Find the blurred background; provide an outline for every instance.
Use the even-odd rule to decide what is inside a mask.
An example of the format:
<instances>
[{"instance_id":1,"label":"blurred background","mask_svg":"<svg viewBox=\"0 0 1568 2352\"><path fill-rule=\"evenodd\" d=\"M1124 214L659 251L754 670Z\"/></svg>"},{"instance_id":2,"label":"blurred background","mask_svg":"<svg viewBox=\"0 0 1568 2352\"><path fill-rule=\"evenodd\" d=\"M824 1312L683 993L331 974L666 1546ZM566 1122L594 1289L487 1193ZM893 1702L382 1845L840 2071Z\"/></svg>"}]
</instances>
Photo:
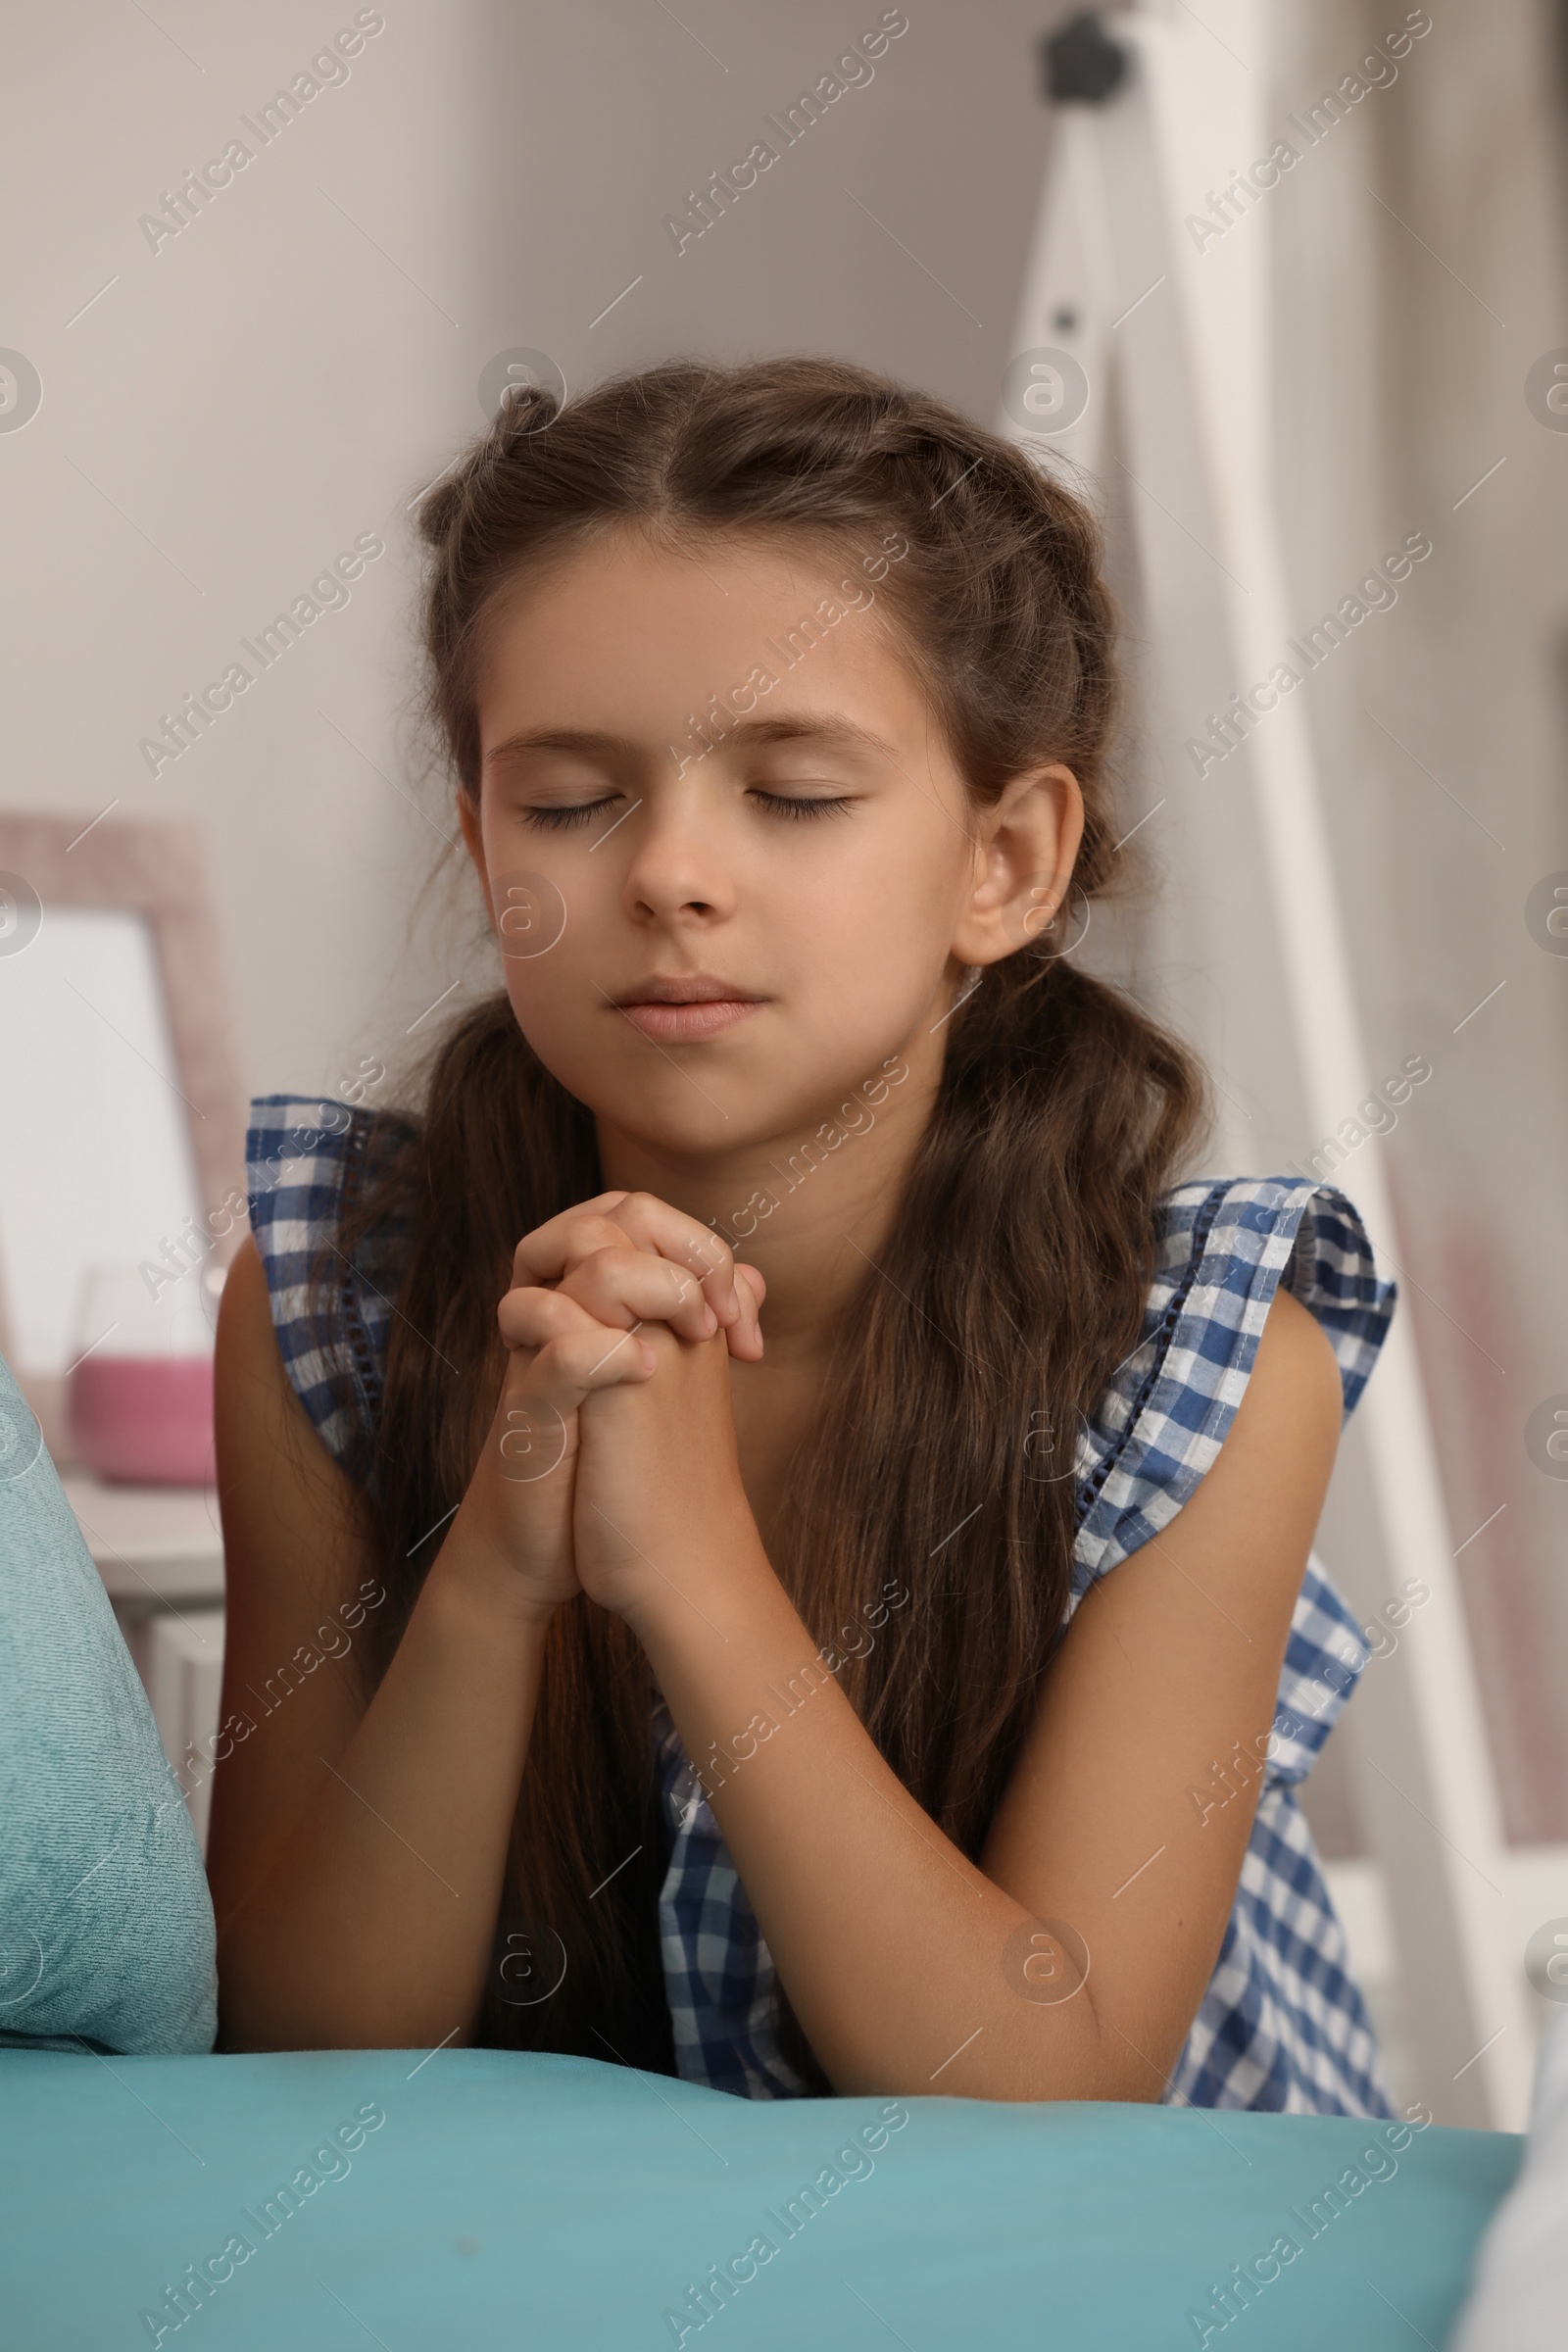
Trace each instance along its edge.
<instances>
[{"instance_id":1,"label":"blurred background","mask_svg":"<svg viewBox=\"0 0 1568 2352\"><path fill-rule=\"evenodd\" d=\"M0 159L13 231L0 327L0 498L10 686L0 717L0 1032L13 1112L0 1139L0 1296L8 1351L66 1455L65 1375L136 1319L114 1281L160 1264L142 1353L203 1354L213 1272L233 1246L242 1102L269 1090L389 1102L414 1052L489 970L443 787L426 772L415 721L413 503L493 413L510 367L577 387L663 356L835 352L928 388L997 427L1019 352L1071 340L1071 318L1028 314L1060 111L1049 104L1041 42L1075 11L999 0L956 8L593 0L575 6L277 1L261 14L179 0L82 0L13 21ZM1414 11L1348 0L1174 0L1138 14L1175 55L1147 231L1183 258L1139 316L1138 379L1091 382L1111 462L1081 477L1110 530L1135 694L1121 775L1146 885L1098 944L1208 1053L1223 1093L1213 1168L1303 1166L1327 1135L1270 956L1281 877L1248 848L1247 759L1201 774L1186 744L1258 670L1218 666L1180 701L1160 635L1174 596L1213 599L1215 553L1179 484L1123 462L1115 424L1193 369L1216 467L1229 422L1267 441L1266 530L1295 630L1335 610L1390 552L1423 536L1431 550L1298 689L1365 1064L1344 1101L1341 1182L1397 1269L1425 1424L1396 1462L1353 1422L1319 1547L1368 1622L1388 1629L1307 1798L1403 2093L1451 2121L1517 2123L1532 2034L1567 1991L1540 1957L1568 1927L1568 793L1566 18L1544 0ZM87 1445L71 1489L203 1820L201 1747L220 1654L220 1561L202 1471L96 1456ZM1410 1481L1433 1595L1391 1625L1399 1480ZM885 46L786 142L780 123L878 25ZM781 152L755 187L698 209L705 188L762 137ZM1424 1062L1392 1122L1354 1119L1363 1089ZM1244 202L1234 176L1284 137L1299 160ZM1180 273L1201 290L1165 318Z\"/></svg>"}]
</instances>

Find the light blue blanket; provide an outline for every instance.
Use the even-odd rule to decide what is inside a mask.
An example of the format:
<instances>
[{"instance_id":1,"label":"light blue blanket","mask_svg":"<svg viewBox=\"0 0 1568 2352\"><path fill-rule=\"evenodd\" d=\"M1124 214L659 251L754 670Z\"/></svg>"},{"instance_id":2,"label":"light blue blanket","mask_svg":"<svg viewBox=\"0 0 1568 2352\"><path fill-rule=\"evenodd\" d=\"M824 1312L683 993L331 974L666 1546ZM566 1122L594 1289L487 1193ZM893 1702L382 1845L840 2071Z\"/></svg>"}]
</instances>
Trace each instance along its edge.
<instances>
[{"instance_id":1,"label":"light blue blanket","mask_svg":"<svg viewBox=\"0 0 1568 2352\"><path fill-rule=\"evenodd\" d=\"M176 2341L214 2352L545 2352L686 2345L735 2352L1152 2352L1205 2343L1248 2352L1379 2352L1445 2343L1481 2231L1518 2168L1521 2142L1509 2135L1396 2128L1347 2121L1095 2104L993 2104L933 2098L753 2102L586 2060L447 2050L155 2059L0 2051L0 2338L28 2352L99 2352Z\"/></svg>"}]
</instances>

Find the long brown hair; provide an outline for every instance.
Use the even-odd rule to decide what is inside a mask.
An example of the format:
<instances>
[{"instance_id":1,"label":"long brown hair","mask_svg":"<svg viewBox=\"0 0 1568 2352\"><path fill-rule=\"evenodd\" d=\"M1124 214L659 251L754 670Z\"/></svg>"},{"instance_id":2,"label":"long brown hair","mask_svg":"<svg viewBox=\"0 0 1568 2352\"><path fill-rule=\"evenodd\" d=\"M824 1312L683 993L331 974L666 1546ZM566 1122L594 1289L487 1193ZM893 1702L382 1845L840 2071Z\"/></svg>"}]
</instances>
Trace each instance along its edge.
<instances>
[{"instance_id":1,"label":"long brown hair","mask_svg":"<svg viewBox=\"0 0 1568 2352\"><path fill-rule=\"evenodd\" d=\"M987 968L950 1022L941 1086L884 1253L847 1313L814 1425L793 1462L787 1538L773 1563L814 1639L827 1644L897 1586L911 1599L838 1678L880 1751L937 1824L970 1857L979 1853L1063 1624L1075 1525L1075 1480L1040 1475L1070 1441L1140 1336L1157 1207L1203 1125L1205 1084L1189 1052L1120 991L1079 970L1048 935ZM430 707L461 794L478 794L477 670L499 596L607 530L635 526L669 544L783 535L823 554L907 542L880 588L978 811L1025 767L1060 760L1079 777L1087 817L1074 890L1092 899L1111 880L1114 834L1105 767L1115 714L1114 619L1095 518L1061 483L939 401L837 360L804 358L718 368L678 362L607 382L565 405L525 390L421 508ZM409 1235L379 1401L358 1460L392 1604L376 1614L382 1672L484 1441L503 1371L495 1310L522 1234L602 1187L592 1115L542 1066L500 994L455 1023L434 1058L419 1117L347 1188L336 1243L344 1256L390 1230ZM581 1597L557 1612L514 1832L504 1917L562 1938L567 1973L549 2000L514 2008L493 1981L482 2029L486 2039L673 2068L655 1910L669 1842L652 1769L648 1664L622 1622ZM828 2087L783 1999L784 2044L815 2088Z\"/></svg>"}]
</instances>

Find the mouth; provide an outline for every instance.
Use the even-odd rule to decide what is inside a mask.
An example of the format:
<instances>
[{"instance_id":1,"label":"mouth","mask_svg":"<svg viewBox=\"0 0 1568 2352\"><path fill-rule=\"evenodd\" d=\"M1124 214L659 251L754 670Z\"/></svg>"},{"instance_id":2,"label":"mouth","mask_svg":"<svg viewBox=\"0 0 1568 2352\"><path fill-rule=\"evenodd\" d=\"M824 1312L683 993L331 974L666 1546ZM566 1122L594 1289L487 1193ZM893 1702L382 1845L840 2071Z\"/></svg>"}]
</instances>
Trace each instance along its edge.
<instances>
[{"instance_id":1,"label":"mouth","mask_svg":"<svg viewBox=\"0 0 1568 2352\"><path fill-rule=\"evenodd\" d=\"M705 974L699 975L648 978L614 1002L625 1018L652 1040L659 1043L703 1041L740 1022L760 1010L764 1000L724 979Z\"/></svg>"}]
</instances>

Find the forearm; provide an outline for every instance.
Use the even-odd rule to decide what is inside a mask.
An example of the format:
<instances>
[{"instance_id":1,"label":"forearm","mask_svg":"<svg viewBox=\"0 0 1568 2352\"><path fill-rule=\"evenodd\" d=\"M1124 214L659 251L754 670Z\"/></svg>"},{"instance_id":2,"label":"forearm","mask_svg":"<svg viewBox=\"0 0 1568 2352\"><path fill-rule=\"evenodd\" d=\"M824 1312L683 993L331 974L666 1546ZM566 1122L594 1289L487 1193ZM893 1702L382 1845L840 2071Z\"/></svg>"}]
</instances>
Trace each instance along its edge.
<instances>
[{"instance_id":1,"label":"forearm","mask_svg":"<svg viewBox=\"0 0 1568 2352\"><path fill-rule=\"evenodd\" d=\"M460 1522L430 1571L390 1666L345 1752L322 1762L317 1785L286 1830L261 1857L220 1929L222 2038L229 2047L433 2046L448 2036L472 2037L492 1948L510 1837L539 1690L546 1622L508 1606L504 1577Z\"/></svg>"},{"instance_id":2,"label":"forearm","mask_svg":"<svg viewBox=\"0 0 1568 2352\"><path fill-rule=\"evenodd\" d=\"M658 1587L634 1621L687 1749L708 1787L713 1811L806 2034L839 2094L943 2092L979 2097L1157 2097L1161 2078L1098 2018L1091 1985L1049 2003L1024 1972L1034 1919L946 1838L885 1762L830 1673L747 1524L707 1538L684 1555L681 1588Z\"/></svg>"}]
</instances>

